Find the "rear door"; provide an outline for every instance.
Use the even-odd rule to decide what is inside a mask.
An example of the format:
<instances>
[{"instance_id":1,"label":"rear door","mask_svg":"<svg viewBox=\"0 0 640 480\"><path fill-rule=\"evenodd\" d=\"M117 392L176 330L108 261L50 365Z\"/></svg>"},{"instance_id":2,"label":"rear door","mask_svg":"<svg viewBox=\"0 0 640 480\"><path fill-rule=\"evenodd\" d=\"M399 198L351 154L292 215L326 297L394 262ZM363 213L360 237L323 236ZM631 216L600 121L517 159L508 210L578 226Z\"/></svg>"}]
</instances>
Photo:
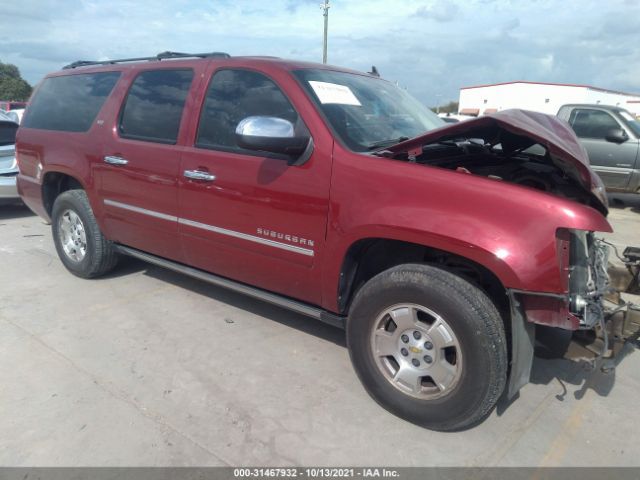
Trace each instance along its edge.
<instances>
[{"instance_id":1,"label":"rear door","mask_svg":"<svg viewBox=\"0 0 640 480\"><path fill-rule=\"evenodd\" d=\"M570 112L569 123L587 151L592 168L601 177L607 188L612 189L626 189L635 165L638 149L638 140L631 136L627 141L620 143L608 142L606 138L609 132L614 129L624 129L629 136L628 130L608 111L586 108L575 108Z\"/></svg>"},{"instance_id":2,"label":"rear door","mask_svg":"<svg viewBox=\"0 0 640 480\"><path fill-rule=\"evenodd\" d=\"M186 258L190 264L230 278L313 303L320 303L319 270L324 243L329 201L329 190L333 141L327 133L317 129L310 115L304 120L281 85L262 72L239 68L222 68L215 72L207 89L193 146L186 149L182 158L179 205L179 226ZM315 150L307 162L300 166L288 165L286 159L238 147L234 134L237 124L246 117L257 115L273 116L291 121L300 132L309 130L315 141ZM202 179L193 178L192 172L201 172ZM288 77L281 81L296 82Z\"/></svg>"},{"instance_id":3,"label":"rear door","mask_svg":"<svg viewBox=\"0 0 640 480\"><path fill-rule=\"evenodd\" d=\"M184 113L191 101L192 89L198 68L167 67L136 71L119 109L110 116L114 119L104 144L103 156L95 165L94 175L100 198L103 203L104 223L108 237L120 243L168 258L181 260L177 226L177 180L182 149L181 124L186 122Z\"/></svg>"}]
</instances>

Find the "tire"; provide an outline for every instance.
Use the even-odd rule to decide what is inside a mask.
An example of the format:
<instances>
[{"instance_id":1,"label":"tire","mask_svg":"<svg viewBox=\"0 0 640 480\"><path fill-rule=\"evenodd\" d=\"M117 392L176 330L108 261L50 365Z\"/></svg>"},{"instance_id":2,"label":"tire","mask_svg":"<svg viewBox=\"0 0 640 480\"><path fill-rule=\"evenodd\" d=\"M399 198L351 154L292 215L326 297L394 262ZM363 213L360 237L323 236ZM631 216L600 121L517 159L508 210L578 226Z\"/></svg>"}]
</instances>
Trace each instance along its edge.
<instances>
[{"instance_id":1,"label":"tire","mask_svg":"<svg viewBox=\"0 0 640 480\"><path fill-rule=\"evenodd\" d=\"M413 423L433 430L446 431L461 430L476 425L489 415L505 388L508 364L507 346L503 321L495 306L482 291L456 275L434 267L420 264L405 264L384 271L367 282L357 293L352 304L347 324L347 343L353 365L364 387L373 399L390 412Z\"/></svg>"},{"instance_id":2,"label":"tire","mask_svg":"<svg viewBox=\"0 0 640 480\"><path fill-rule=\"evenodd\" d=\"M83 278L94 278L105 274L113 269L118 261L118 255L112 243L102 235L84 190L68 190L59 195L55 200L52 211L52 233L56 249L60 259L67 269L76 276Z\"/></svg>"}]
</instances>

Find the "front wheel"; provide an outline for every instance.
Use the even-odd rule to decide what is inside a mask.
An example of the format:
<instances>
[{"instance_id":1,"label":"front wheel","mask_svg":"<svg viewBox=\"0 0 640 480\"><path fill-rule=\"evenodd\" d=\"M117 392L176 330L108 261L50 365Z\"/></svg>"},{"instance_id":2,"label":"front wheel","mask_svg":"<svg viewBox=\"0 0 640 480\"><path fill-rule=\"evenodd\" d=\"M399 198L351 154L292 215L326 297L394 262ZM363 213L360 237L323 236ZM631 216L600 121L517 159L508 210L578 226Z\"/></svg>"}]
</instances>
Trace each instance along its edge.
<instances>
[{"instance_id":1,"label":"front wheel","mask_svg":"<svg viewBox=\"0 0 640 480\"><path fill-rule=\"evenodd\" d=\"M353 365L368 393L387 410L409 421L431 429L446 431L468 428L485 418L495 405L505 386L508 360L503 321L495 306L483 292L458 276L440 269L420 264L406 264L382 272L364 285L357 294L352 305L347 325L347 341Z\"/></svg>"}]
</instances>

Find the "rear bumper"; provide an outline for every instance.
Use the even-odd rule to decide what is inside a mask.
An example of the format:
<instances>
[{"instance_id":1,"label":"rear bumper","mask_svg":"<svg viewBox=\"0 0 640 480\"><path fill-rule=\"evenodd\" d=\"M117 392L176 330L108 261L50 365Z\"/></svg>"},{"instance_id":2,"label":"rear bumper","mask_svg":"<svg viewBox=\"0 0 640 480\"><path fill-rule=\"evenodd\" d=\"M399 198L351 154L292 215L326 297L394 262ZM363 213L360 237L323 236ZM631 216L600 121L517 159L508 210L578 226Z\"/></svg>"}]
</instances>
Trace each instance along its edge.
<instances>
[{"instance_id":1,"label":"rear bumper","mask_svg":"<svg viewBox=\"0 0 640 480\"><path fill-rule=\"evenodd\" d=\"M0 175L0 199L18 199L19 197L16 180L18 175Z\"/></svg>"},{"instance_id":2,"label":"rear bumper","mask_svg":"<svg viewBox=\"0 0 640 480\"><path fill-rule=\"evenodd\" d=\"M35 178L26 176L20 173L17 177L17 193L24 203L35 213L50 223L49 215L43 203L42 192L42 186Z\"/></svg>"}]
</instances>

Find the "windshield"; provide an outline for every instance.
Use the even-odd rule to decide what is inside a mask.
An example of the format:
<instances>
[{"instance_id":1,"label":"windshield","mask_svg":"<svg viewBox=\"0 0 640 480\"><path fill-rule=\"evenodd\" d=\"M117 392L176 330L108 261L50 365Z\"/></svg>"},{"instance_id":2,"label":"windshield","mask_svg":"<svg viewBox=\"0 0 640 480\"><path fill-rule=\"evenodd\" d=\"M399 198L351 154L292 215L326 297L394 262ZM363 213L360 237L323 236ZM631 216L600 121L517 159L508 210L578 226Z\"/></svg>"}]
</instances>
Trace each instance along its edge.
<instances>
[{"instance_id":1,"label":"windshield","mask_svg":"<svg viewBox=\"0 0 640 480\"><path fill-rule=\"evenodd\" d=\"M618 113L626 120L628 125L636 135L636 136L640 137L640 121L639 121L632 115L629 112L622 110Z\"/></svg>"},{"instance_id":2,"label":"windshield","mask_svg":"<svg viewBox=\"0 0 640 480\"><path fill-rule=\"evenodd\" d=\"M310 70L305 69L293 72L310 96L324 114L333 129L346 146L352 150L362 152L384 147L419 135L444 125L442 120L405 91L387 81L371 76L324 70Z\"/></svg>"}]
</instances>

